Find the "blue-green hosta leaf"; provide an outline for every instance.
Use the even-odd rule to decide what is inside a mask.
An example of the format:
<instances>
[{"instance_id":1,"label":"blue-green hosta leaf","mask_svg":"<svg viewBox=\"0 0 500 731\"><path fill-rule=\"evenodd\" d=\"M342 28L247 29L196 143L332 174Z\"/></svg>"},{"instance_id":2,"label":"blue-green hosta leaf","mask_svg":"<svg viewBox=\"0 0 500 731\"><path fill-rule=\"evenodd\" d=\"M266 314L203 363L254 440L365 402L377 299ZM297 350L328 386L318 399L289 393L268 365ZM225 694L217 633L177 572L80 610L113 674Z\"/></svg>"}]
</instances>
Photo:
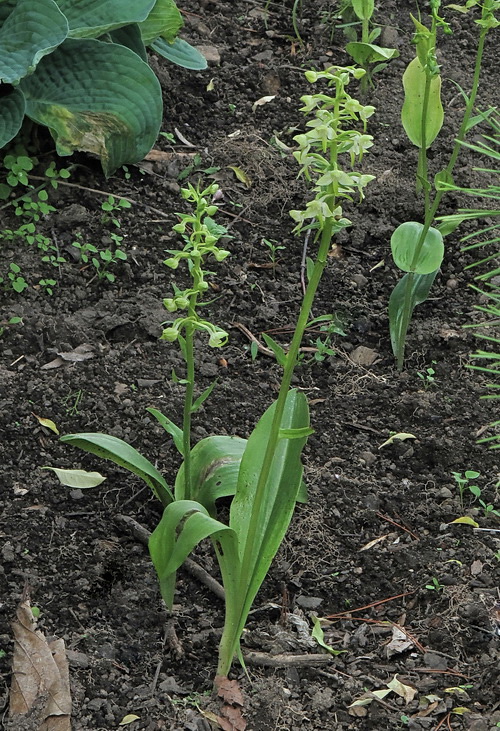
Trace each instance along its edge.
<instances>
[{"instance_id":1,"label":"blue-green hosta leaf","mask_svg":"<svg viewBox=\"0 0 500 731\"><path fill-rule=\"evenodd\" d=\"M442 234L435 228L430 227L427 232L416 261L414 262L414 257L424 226L420 222L409 221L398 226L391 236L391 249L394 261L398 268L406 272L414 272L418 274L429 274L437 270L441 265L444 254L444 246Z\"/></svg>"},{"instance_id":2,"label":"blue-green hosta leaf","mask_svg":"<svg viewBox=\"0 0 500 731\"><path fill-rule=\"evenodd\" d=\"M404 346L405 333L401 332L407 288L410 287L410 319L413 311L416 306L424 302L428 297L431 288L439 269L429 274L420 275L418 274L407 274L401 279L393 290L390 297L388 310L389 318L391 342L394 355L396 356Z\"/></svg>"},{"instance_id":3,"label":"blue-green hosta leaf","mask_svg":"<svg viewBox=\"0 0 500 731\"><path fill-rule=\"evenodd\" d=\"M138 24L130 24L109 32L109 37L111 38L112 42L120 44L135 52L144 62L149 63L145 46L142 40Z\"/></svg>"},{"instance_id":4,"label":"blue-green hosta leaf","mask_svg":"<svg viewBox=\"0 0 500 731\"><path fill-rule=\"evenodd\" d=\"M162 519L149 538L149 549L152 560L158 575L162 596L168 607L172 607L175 584L175 573L193 549L200 541L209 536L221 546L223 558L221 562L225 587L234 583L238 572L239 564L236 533L225 525L211 517L202 505L194 501L180 500L172 503L164 509Z\"/></svg>"},{"instance_id":5,"label":"blue-green hosta leaf","mask_svg":"<svg viewBox=\"0 0 500 731\"><path fill-rule=\"evenodd\" d=\"M73 38L96 38L111 30L133 23L137 23L145 20L155 4L155 0L135 0L131 1L117 0L57 0L59 7L66 17L69 25L69 36Z\"/></svg>"},{"instance_id":6,"label":"blue-green hosta leaf","mask_svg":"<svg viewBox=\"0 0 500 731\"><path fill-rule=\"evenodd\" d=\"M137 475L146 483L165 505L172 501L173 497L165 480L159 471L142 455L130 445L118 438L103 433L79 433L62 436L60 441L70 444L102 458L107 459Z\"/></svg>"},{"instance_id":7,"label":"blue-green hosta leaf","mask_svg":"<svg viewBox=\"0 0 500 731\"><path fill-rule=\"evenodd\" d=\"M145 45L149 45L158 38L162 38L169 43L172 43L183 25L182 17L174 1L175 0L156 0L156 3L146 19L139 24L142 38Z\"/></svg>"},{"instance_id":8,"label":"blue-green hosta leaf","mask_svg":"<svg viewBox=\"0 0 500 731\"><path fill-rule=\"evenodd\" d=\"M237 437L225 436L212 436L201 440L191 449L191 497L203 505L211 515L215 515L215 502L218 498L230 496L235 494L241 460L248 440ZM184 498L184 462L178 472L174 488L176 499Z\"/></svg>"},{"instance_id":9,"label":"blue-green hosta leaf","mask_svg":"<svg viewBox=\"0 0 500 731\"><path fill-rule=\"evenodd\" d=\"M66 19L59 9L54 0L19 0L3 23L0 28L0 83L17 83L23 78L32 72L43 57L51 52L64 41L68 33L68 25Z\"/></svg>"},{"instance_id":10,"label":"blue-green hosta leaf","mask_svg":"<svg viewBox=\"0 0 500 731\"><path fill-rule=\"evenodd\" d=\"M157 53L177 65L190 70L203 70L207 68L207 62L204 56L198 50L182 39L176 38L173 43L167 43L163 38L159 38L155 42L151 43L151 48Z\"/></svg>"},{"instance_id":11,"label":"blue-green hosta leaf","mask_svg":"<svg viewBox=\"0 0 500 731\"><path fill-rule=\"evenodd\" d=\"M157 137L162 119L162 101L160 84L151 69L132 51L120 45L91 39L81 40L69 39L49 57L41 61L33 75L21 81L21 88L26 98L26 114L36 122L47 126L55 140L58 154L69 155L76 150L91 152L100 158L104 173L108 176L121 165L140 161L152 147Z\"/></svg>"},{"instance_id":12,"label":"blue-green hosta leaf","mask_svg":"<svg viewBox=\"0 0 500 731\"><path fill-rule=\"evenodd\" d=\"M6 91L5 96L0 96L0 148L4 147L7 143L15 137L21 127L25 112L25 101L24 96L18 88L12 88L8 91L9 87L0 87L0 91Z\"/></svg>"}]
</instances>

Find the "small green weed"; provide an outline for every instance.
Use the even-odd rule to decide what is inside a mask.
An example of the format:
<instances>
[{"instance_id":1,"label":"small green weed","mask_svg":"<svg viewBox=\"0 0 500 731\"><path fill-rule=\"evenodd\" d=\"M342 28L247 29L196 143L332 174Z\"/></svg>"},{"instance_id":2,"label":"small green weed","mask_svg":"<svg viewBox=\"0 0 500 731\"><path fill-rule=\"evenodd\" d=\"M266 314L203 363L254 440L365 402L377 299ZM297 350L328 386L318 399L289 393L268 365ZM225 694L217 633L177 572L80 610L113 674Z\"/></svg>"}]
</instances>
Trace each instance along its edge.
<instances>
[{"instance_id":1,"label":"small green weed","mask_svg":"<svg viewBox=\"0 0 500 731\"><path fill-rule=\"evenodd\" d=\"M5 290L13 290L14 292L21 293L28 287L28 284L22 275L20 266L14 262L9 265L9 269L5 276L0 275L0 285L2 285Z\"/></svg>"},{"instance_id":2,"label":"small green weed","mask_svg":"<svg viewBox=\"0 0 500 731\"><path fill-rule=\"evenodd\" d=\"M437 593L443 591L444 587L444 585L442 585L437 577L432 577L431 579L431 583L426 585L425 584L425 588L431 591L433 591Z\"/></svg>"},{"instance_id":3,"label":"small green weed","mask_svg":"<svg viewBox=\"0 0 500 731\"><path fill-rule=\"evenodd\" d=\"M117 228L121 228L121 224L117 216L123 209L131 208L131 202L123 198L118 199L111 195L101 204L101 208L104 213L101 217L102 224L111 223Z\"/></svg>"},{"instance_id":4,"label":"small green weed","mask_svg":"<svg viewBox=\"0 0 500 731\"><path fill-rule=\"evenodd\" d=\"M39 286L42 287L46 294L51 295L53 294L53 288L57 285L57 281L53 279L42 279L40 280L39 281Z\"/></svg>"},{"instance_id":5,"label":"small green weed","mask_svg":"<svg viewBox=\"0 0 500 731\"><path fill-rule=\"evenodd\" d=\"M418 371L417 375L421 380L426 391L429 388L434 384L436 371L432 366L433 365L436 365L436 361L434 359L431 365L423 371Z\"/></svg>"},{"instance_id":6,"label":"small green weed","mask_svg":"<svg viewBox=\"0 0 500 731\"><path fill-rule=\"evenodd\" d=\"M88 243L83 243L81 239L81 234L77 234L77 240L72 242L72 246L76 248L80 251L80 258L82 263L93 267L99 280L105 279L110 282L114 282L116 278L114 273L110 272L109 268L120 261L127 261L127 254L119 248L121 241L123 237L116 236L113 240L116 247L114 251L108 248L104 249L98 249L95 245Z\"/></svg>"},{"instance_id":7,"label":"small green weed","mask_svg":"<svg viewBox=\"0 0 500 731\"><path fill-rule=\"evenodd\" d=\"M19 324L23 324L22 318L21 317L13 316L6 321L0 322L0 337L2 337L5 332L6 332L7 328L13 325Z\"/></svg>"}]
</instances>

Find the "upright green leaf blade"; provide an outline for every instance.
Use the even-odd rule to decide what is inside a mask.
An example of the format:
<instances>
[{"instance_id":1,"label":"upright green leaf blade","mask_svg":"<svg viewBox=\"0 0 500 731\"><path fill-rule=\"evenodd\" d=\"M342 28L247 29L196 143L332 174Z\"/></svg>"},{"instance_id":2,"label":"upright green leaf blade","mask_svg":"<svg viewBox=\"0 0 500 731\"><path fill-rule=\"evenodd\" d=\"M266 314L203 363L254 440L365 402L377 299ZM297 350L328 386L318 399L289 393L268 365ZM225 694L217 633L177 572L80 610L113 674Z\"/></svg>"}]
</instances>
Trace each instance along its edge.
<instances>
[{"instance_id":1,"label":"upright green leaf blade","mask_svg":"<svg viewBox=\"0 0 500 731\"><path fill-rule=\"evenodd\" d=\"M226 622L220 648L219 668L223 674L227 673L234 654L239 651L239 639L255 596L265 577L290 523L302 478L301 453L307 438L280 439L276 448L262 503L258 509L256 499L258 482L271 429L276 404L272 404L259 421L249 438L241 463L236 493L230 509L230 525L238 537L238 547L241 566L241 575L235 586L236 593L232 594L232 586L226 591L227 607ZM307 400L304 394L293 390L288 394L281 425L282 430L309 428L309 417Z\"/></svg>"},{"instance_id":2,"label":"upright green leaf blade","mask_svg":"<svg viewBox=\"0 0 500 731\"><path fill-rule=\"evenodd\" d=\"M405 97L401 115L403 126L408 137L413 144L420 148L423 144L422 135L422 121L424 113L424 100L426 80L426 72L416 56L408 66L403 75L403 82ZM441 101L441 77L437 75L431 79L428 105L426 119L426 132L425 137L426 149L430 146L440 131L444 120L444 113Z\"/></svg>"},{"instance_id":3,"label":"upright green leaf blade","mask_svg":"<svg viewBox=\"0 0 500 731\"><path fill-rule=\"evenodd\" d=\"M105 174L109 175L122 164L140 161L152 147L158 135L163 111L160 85L152 70L132 51L120 45L93 40L68 40L48 58L41 61L34 74L20 82L27 101L26 114L35 121L48 126L56 142L58 154L67 156L77 149L93 153L100 157Z\"/></svg>"},{"instance_id":4,"label":"upright green leaf blade","mask_svg":"<svg viewBox=\"0 0 500 731\"><path fill-rule=\"evenodd\" d=\"M176 38L172 43L168 43L162 37L151 43L151 48L157 53L178 66L191 70L203 70L207 68L207 62L204 56L195 48L181 38Z\"/></svg>"},{"instance_id":5,"label":"upright green leaf blade","mask_svg":"<svg viewBox=\"0 0 500 731\"><path fill-rule=\"evenodd\" d=\"M159 471L142 455L134 448L122 440L107 434L97 433L78 433L62 436L60 441L67 443L100 457L107 459L137 475L147 484L165 505L174 499L165 480Z\"/></svg>"},{"instance_id":6,"label":"upright green leaf blade","mask_svg":"<svg viewBox=\"0 0 500 731\"><path fill-rule=\"evenodd\" d=\"M1 98L0 111L0 148L4 147L11 140L16 136L21 127L25 112L25 101L24 96L18 88L12 88L6 95Z\"/></svg>"},{"instance_id":7,"label":"upright green leaf blade","mask_svg":"<svg viewBox=\"0 0 500 731\"><path fill-rule=\"evenodd\" d=\"M155 4L155 0L135 0L127 2L123 0L57 0L58 5L68 20L70 38L96 38L113 29L133 23L137 23L145 20Z\"/></svg>"},{"instance_id":8,"label":"upright green leaf blade","mask_svg":"<svg viewBox=\"0 0 500 731\"><path fill-rule=\"evenodd\" d=\"M428 297L430 290L439 270L427 274L406 274L398 283L392 292L389 301L389 318L391 342L394 355L397 356L404 344L405 333L401 332L407 288L410 287L409 297L410 299L410 319L414 309L418 305L424 302Z\"/></svg>"},{"instance_id":9,"label":"upright green leaf blade","mask_svg":"<svg viewBox=\"0 0 500 731\"><path fill-rule=\"evenodd\" d=\"M16 83L32 72L43 57L50 53L65 40L68 34L68 24L65 17L61 12L54 0L19 0L3 23L0 28L0 83Z\"/></svg>"}]
</instances>

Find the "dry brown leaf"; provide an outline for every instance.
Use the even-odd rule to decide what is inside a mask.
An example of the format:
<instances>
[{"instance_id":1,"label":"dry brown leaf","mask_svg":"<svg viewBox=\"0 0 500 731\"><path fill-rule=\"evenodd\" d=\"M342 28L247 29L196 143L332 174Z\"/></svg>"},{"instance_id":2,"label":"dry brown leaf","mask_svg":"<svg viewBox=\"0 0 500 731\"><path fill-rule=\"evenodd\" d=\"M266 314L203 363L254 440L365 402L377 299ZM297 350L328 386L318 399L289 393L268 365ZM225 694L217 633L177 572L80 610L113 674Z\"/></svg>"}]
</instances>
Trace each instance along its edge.
<instances>
[{"instance_id":1,"label":"dry brown leaf","mask_svg":"<svg viewBox=\"0 0 500 731\"><path fill-rule=\"evenodd\" d=\"M36 627L36 620L33 616L30 604L27 600L18 605L17 618L12 624L14 639L14 649L9 713L11 717L27 714L40 699L45 699L40 708L38 731L71 731L70 719L71 709L71 699L69 683L69 668L65 653L63 640L57 639L49 643L44 636Z\"/></svg>"},{"instance_id":2,"label":"dry brown leaf","mask_svg":"<svg viewBox=\"0 0 500 731\"><path fill-rule=\"evenodd\" d=\"M244 702L242 694L237 681L235 680L230 680L225 676L216 676L214 684L217 691L218 696L222 698L227 703L235 705L243 706Z\"/></svg>"}]
</instances>

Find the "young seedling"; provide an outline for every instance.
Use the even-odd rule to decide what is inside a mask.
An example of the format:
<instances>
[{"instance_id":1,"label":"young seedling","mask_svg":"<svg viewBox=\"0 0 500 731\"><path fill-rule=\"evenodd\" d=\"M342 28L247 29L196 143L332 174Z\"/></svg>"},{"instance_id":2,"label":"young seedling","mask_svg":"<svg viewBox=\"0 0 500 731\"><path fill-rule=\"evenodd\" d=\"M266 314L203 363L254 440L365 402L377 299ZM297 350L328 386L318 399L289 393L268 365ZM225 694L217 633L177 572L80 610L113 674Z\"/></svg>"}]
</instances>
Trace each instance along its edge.
<instances>
[{"instance_id":1,"label":"young seedling","mask_svg":"<svg viewBox=\"0 0 500 731\"><path fill-rule=\"evenodd\" d=\"M359 41L355 40L348 43L345 50L354 61L366 71L365 75L361 80L361 94L365 94L369 86L374 87L372 76L386 67L389 60L398 57L399 53L396 49L386 48L374 44L373 41L377 39L381 31L378 27L371 27L371 21L374 11L374 0L349 0L344 9L344 14L349 7L361 24L361 36ZM353 29L353 23L349 27Z\"/></svg>"},{"instance_id":2,"label":"young seedling","mask_svg":"<svg viewBox=\"0 0 500 731\"><path fill-rule=\"evenodd\" d=\"M192 446L191 418L213 390L213 384L195 396L195 333L208 335L209 346L220 347L228 340L227 331L199 315L202 299L209 288L205 261L210 257L221 263L230 253L217 245L227 231L214 222L216 184L203 189L190 185L181 192L194 210L178 215L181 221L173 229L183 237L185 248L171 250L165 264L173 270L186 263L191 282L186 289L175 288L172 296L163 300L167 311L177 315L163 330L162 339L179 345L185 362L185 376L177 381L186 387L181 427L155 409L148 409L169 434L184 459L172 488L149 461L123 441L105 434L79 434L63 436L61 440L111 460L143 478L164 505L163 516L150 538L149 550L159 578L162 596L168 607L172 607L177 570L198 542L210 536L219 563L225 590L225 622L219 649L217 676L227 676L235 656L244 664L239 642L253 602L290 523L296 502L305 498L301 454L311 430L306 395L290 387L318 284L327 263L333 236L349 224L339 203L357 193L362 199L364 188L374 177L357 172L355 166L372 144L372 138L366 134L366 121L375 109L364 106L346 92L349 81L363 77L364 70L350 67L305 74L311 83L324 81L333 94L318 93L304 96L302 109L309 118L306 132L295 137L298 148L294 155L302 167L300 171L312 185L314 196L303 209L291 211L296 233L311 229L319 246L288 353L279 353L283 372L277 400L266 410L247 440L223 435L208 437ZM216 499L232 496L228 525L217 520Z\"/></svg>"},{"instance_id":3,"label":"young seedling","mask_svg":"<svg viewBox=\"0 0 500 731\"><path fill-rule=\"evenodd\" d=\"M431 583L426 585L425 588L431 591L433 591L437 593L443 590L444 586L442 585L437 577L432 577L431 579Z\"/></svg>"},{"instance_id":4,"label":"young seedling","mask_svg":"<svg viewBox=\"0 0 500 731\"><path fill-rule=\"evenodd\" d=\"M426 390L434 384L435 380L435 375L436 371L432 366L428 366L424 371L418 371L417 375L423 383L424 389ZM436 365L436 361L432 361L432 364Z\"/></svg>"},{"instance_id":5,"label":"young seedling","mask_svg":"<svg viewBox=\"0 0 500 731\"><path fill-rule=\"evenodd\" d=\"M465 491L467 490L477 499L481 494L480 488L476 485L470 485L468 481L477 479L480 475L480 473L472 470L467 470L464 474L457 472L452 472L452 474L458 487L460 500L460 504L463 510L464 504L464 500L463 500Z\"/></svg>"},{"instance_id":6,"label":"young seedling","mask_svg":"<svg viewBox=\"0 0 500 731\"><path fill-rule=\"evenodd\" d=\"M269 258L271 262L274 276L276 276L276 272L277 256L278 251L284 250L287 248L282 245L278 245L275 240L269 240L263 237L262 242L269 250Z\"/></svg>"},{"instance_id":7,"label":"young seedling","mask_svg":"<svg viewBox=\"0 0 500 731\"><path fill-rule=\"evenodd\" d=\"M22 275L20 266L13 262L9 266L9 268L5 276L0 275L0 284L6 290L12 289L15 293L22 293L28 286L28 284Z\"/></svg>"}]
</instances>

